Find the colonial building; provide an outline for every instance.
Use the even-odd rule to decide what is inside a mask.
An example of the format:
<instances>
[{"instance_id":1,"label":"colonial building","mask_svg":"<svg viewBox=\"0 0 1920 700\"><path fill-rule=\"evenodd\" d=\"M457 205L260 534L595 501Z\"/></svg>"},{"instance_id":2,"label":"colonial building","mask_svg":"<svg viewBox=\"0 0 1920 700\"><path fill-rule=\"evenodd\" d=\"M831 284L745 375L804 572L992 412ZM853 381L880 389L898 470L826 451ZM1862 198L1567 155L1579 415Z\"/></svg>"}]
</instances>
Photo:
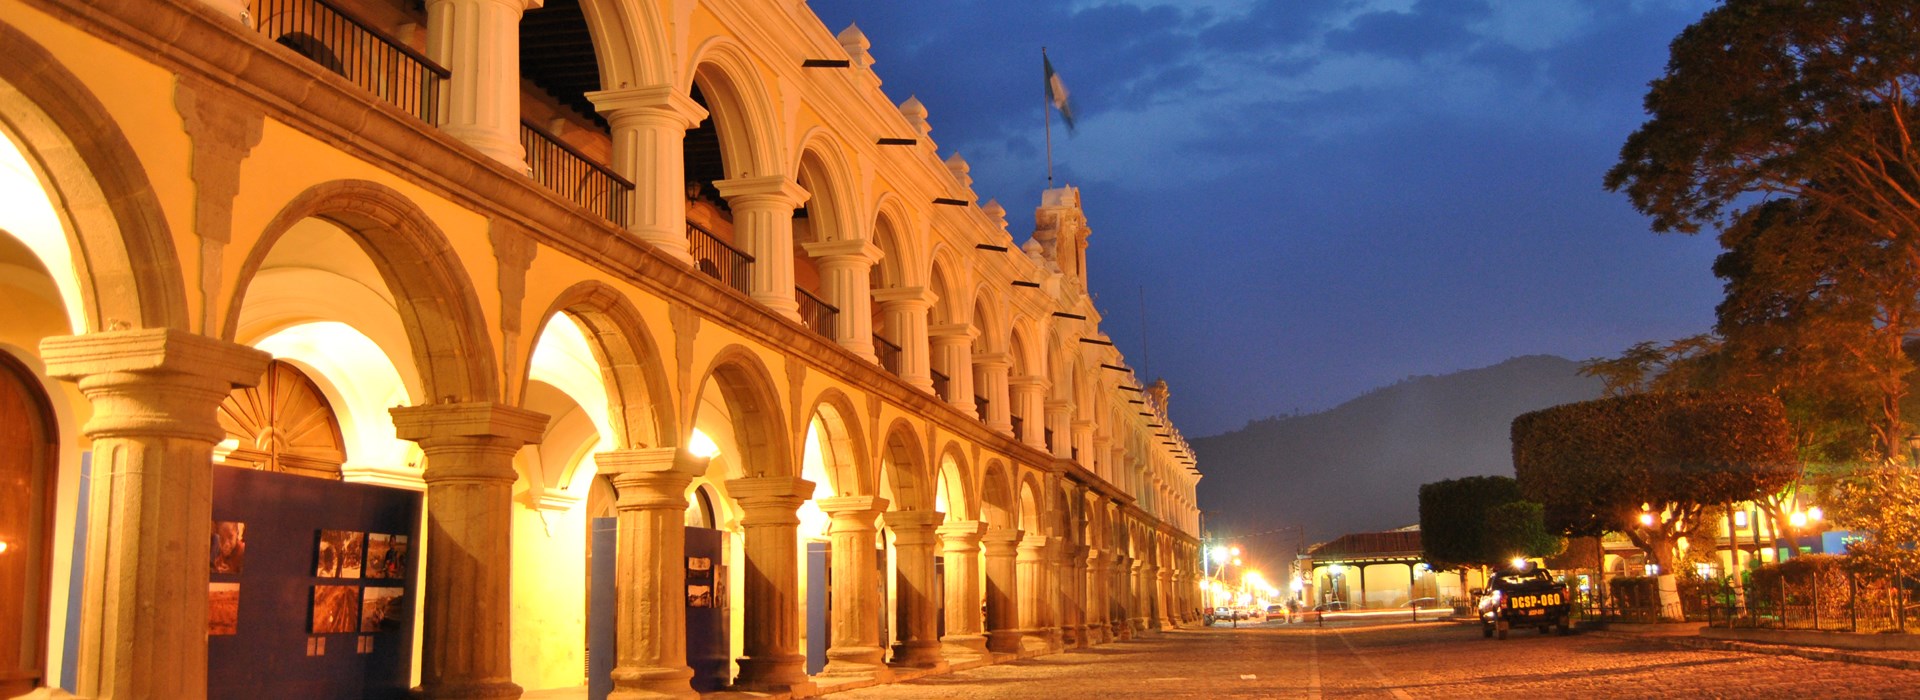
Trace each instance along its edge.
<instances>
[{"instance_id":1,"label":"colonial building","mask_svg":"<svg viewBox=\"0 0 1920 700\"><path fill-rule=\"evenodd\" d=\"M0 697L58 686L86 698L310 697L355 669L389 663L426 698L497 698L612 681L615 697L669 697L726 687L805 693L1118 640L1192 620L1197 611L1196 461L1167 416L1168 391L1139 379L1103 333L1086 285L1090 230L1073 187L1045 191L1030 236L972 190L965 160L940 156L927 106L887 99L858 29L833 34L798 0L0 0L0 558Z\"/></svg>"}]
</instances>

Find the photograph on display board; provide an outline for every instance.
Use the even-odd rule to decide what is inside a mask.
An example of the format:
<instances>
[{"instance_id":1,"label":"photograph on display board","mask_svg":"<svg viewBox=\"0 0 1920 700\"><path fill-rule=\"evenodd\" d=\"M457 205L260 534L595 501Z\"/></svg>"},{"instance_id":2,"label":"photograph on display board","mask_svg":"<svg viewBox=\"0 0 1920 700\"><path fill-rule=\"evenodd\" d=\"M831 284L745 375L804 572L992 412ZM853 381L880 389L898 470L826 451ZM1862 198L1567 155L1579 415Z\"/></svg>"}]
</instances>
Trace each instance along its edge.
<instances>
[{"instance_id":1,"label":"photograph on display board","mask_svg":"<svg viewBox=\"0 0 1920 700\"><path fill-rule=\"evenodd\" d=\"M359 615L360 589L356 586L330 585L313 586L313 599L311 632L315 634L348 633L357 631L360 620Z\"/></svg>"},{"instance_id":2,"label":"photograph on display board","mask_svg":"<svg viewBox=\"0 0 1920 700\"><path fill-rule=\"evenodd\" d=\"M687 557L688 564L686 577L688 581L710 582L712 578L712 559L707 557Z\"/></svg>"},{"instance_id":3,"label":"photograph on display board","mask_svg":"<svg viewBox=\"0 0 1920 700\"><path fill-rule=\"evenodd\" d=\"M217 521L214 523L210 554L211 574L243 574L245 554L245 522Z\"/></svg>"},{"instance_id":4,"label":"photograph on display board","mask_svg":"<svg viewBox=\"0 0 1920 700\"><path fill-rule=\"evenodd\" d=\"M687 585L688 607L693 608L710 608L714 607L713 587L707 585Z\"/></svg>"},{"instance_id":5,"label":"photograph on display board","mask_svg":"<svg viewBox=\"0 0 1920 700\"><path fill-rule=\"evenodd\" d=\"M208 621L208 634L212 636L237 635L237 624L240 583L209 583L208 598L209 602Z\"/></svg>"},{"instance_id":6,"label":"photograph on display board","mask_svg":"<svg viewBox=\"0 0 1920 700\"><path fill-rule=\"evenodd\" d=\"M402 608L401 601L403 587L382 587L370 586L364 589L361 611L360 632L367 633L387 631L397 629L401 622Z\"/></svg>"},{"instance_id":7,"label":"photograph on display board","mask_svg":"<svg viewBox=\"0 0 1920 700\"><path fill-rule=\"evenodd\" d=\"M360 578L365 546L365 534L361 532L337 530L321 530L316 555L315 575L319 577L338 578Z\"/></svg>"},{"instance_id":8,"label":"photograph on display board","mask_svg":"<svg viewBox=\"0 0 1920 700\"><path fill-rule=\"evenodd\" d=\"M403 578L407 541L405 536L380 533L369 533L367 537L366 568L365 578L376 579L396 579Z\"/></svg>"}]
</instances>

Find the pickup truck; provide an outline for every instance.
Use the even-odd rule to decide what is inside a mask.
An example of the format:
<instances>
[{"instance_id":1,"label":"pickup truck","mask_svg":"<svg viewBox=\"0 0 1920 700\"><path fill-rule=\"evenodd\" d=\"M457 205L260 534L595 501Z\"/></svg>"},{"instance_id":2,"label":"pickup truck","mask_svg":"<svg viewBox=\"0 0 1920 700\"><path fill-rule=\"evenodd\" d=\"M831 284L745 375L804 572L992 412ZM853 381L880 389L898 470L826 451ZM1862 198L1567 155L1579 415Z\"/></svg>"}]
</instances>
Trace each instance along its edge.
<instances>
[{"instance_id":1,"label":"pickup truck","mask_svg":"<svg viewBox=\"0 0 1920 700\"><path fill-rule=\"evenodd\" d=\"M1552 628L1564 635L1571 631L1570 610L1571 596L1569 590L1553 579L1546 569L1536 568L1524 571L1507 571L1496 574L1486 589L1477 589L1473 592L1478 598L1477 606L1484 637L1505 639L1510 628L1518 626L1536 626L1543 634Z\"/></svg>"}]
</instances>

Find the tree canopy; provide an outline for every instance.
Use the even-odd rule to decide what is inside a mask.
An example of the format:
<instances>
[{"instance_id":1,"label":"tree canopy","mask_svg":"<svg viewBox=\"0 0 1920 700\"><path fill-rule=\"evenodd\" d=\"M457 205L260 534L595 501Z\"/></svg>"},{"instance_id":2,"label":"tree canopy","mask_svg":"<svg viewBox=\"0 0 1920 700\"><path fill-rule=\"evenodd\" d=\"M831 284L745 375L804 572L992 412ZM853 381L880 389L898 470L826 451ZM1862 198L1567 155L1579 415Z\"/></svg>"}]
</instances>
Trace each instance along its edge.
<instances>
[{"instance_id":1,"label":"tree canopy","mask_svg":"<svg viewBox=\"0 0 1920 700\"><path fill-rule=\"evenodd\" d=\"M1437 568L1454 568L1462 566L1498 565L1517 555L1534 557L1555 555L1560 549L1559 538L1548 533L1541 519L1540 505L1523 501L1516 480L1502 476L1474 476L1423 484L1419 491L1421 537L1426 561Z\"/></svg>"}]
</instances>

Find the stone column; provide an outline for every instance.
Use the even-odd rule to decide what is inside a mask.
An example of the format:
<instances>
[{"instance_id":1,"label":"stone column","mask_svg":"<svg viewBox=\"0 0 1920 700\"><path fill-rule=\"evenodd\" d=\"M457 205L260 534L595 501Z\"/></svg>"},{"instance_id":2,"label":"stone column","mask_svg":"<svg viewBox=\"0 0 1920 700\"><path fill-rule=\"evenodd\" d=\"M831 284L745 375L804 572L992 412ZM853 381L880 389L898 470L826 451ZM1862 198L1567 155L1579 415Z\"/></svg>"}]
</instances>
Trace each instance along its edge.
<instances>
[{"instance_id":1,"label":"stone column","mask_svg":"<svg viewBox=\"0 0 1920 700\"><path fill-rule=\"evenodd\" d=\"M932 294L923 287L897 287L872 292L873 299L881 305L888 326L896 332L895 340L901 346L900 377L910 385L929 393L933 391L929 362L928 315L932 301Z\"/></svg>"},{"instance_id":2,"label":"stone column","mask_svg":"<svg viewBox=\"0 0 1920 700\"><path fill-rule=\"evenodd\" d=\"M726 481L727 488L745 512L741 522L745 532L744 608L748 624L744 625L743 653L736 685L743 689L767 692L788 692L799 697L815 690L805 671L805 656L798 651L801 627L798 571L797 508L813 493L814 484L798 477L751 477Z\"/></svg>"},{"instance_id":3,"label":"stone column","mask_svg":"<svg viewBox=\"0 0 1920 700\"><path fill-rule=\"evenodd\" d=\"M174 329L143 329L47 338L40 344L48 375L76 382L91 404L91 415L81 430L89 437L95 466L78 666L78 693L91 698L206 698L208 553L211 530L211 461L214 446L226 436L216 417L217 408L233 389L258 383L270 357L254 349Z\"/></svg>"},{"instance_id":4,"label":"stone column","mask_svg":"<svg viewBox=\"0 0 1920 700\"><path fill-rule=\"evenodd\" d=\"M524 10L530 6L527 0L430 0L427 4L427 55L450 70L451 78L441 83L440 124L442 130L518 172L525 172L526 164L520 138L520 103L519 26Z\"/></svg>"},{"instance_id":5,"label":"stone column","mask_svg":"<svg viewBox=\"0 0 1920 700\"><path fill-rule=\"evenodd\" d=\"M1021 648L1022 652L1044 652L1053 648L1053 631L1050 624L1052 595L1047 578L1049 536L1026 533L1018 543L1017 560L1019 601L1017 607L1022 635Z\"/></svg>"},{"instance_id":6,"label":"stone column","mask_svg":"<svg viewBox=\"0 0 1920 700\"><path fill-rule=\"evenodd\" d=\"M920 668L936 668L945 666L940 650L937 615L941 600L937 595L938 581L935 564L936 528L946 516L938 511L888 511L881 516L893 533L899 584L897 591L898 643L893 647L895 664Z\"/></svg>"},{"instance_id":7,"label":"stone column","mask_svg":"<svg viewBox=\"0 0 1920 700\"><path fill-rule=\"evenodd\" d=\"M1174 614L1171 594L1173 585L1173 570L1169 567L1163 566L1158 568L1158 586L1160 605L1159 617L1160 627L1164 629L1177 627L1177 620Z\"/></svg>"},{"instance_id":8,"label":"stone column","mask_svg":"<svg viewBox=\"0 0 1920 700\"><path fill-rule=\"evenodd\" d=\"M520 688L511 682L509 626L510 616L512 487L517 477L511 462L521 446L537 442L546 429L547 416L522 409L482 401L391 408L397 437L417 443L424 454L428 532L423 601L425 606L419 696L426 698L518 698Z\"/></svg>"},{"instance_id":9,"label":"stone column","mask_svg":"<svg viewBox=\"0 0 1920 700\"><path fill-rule=\"evenodd\" d=\"M1096 461L1096 457L1093 451L1094 445L1094 423L1090 420L1074 420L1072 424L1072 453L1077 455L1076 459L1084 467L1092 468Z\"/></svg>"},{"instance_id":10,"label":"stone column","mask_svg":"<svg viewBox=\"0 0 1920 700\"><path fill-rule=\"evenodd\" d=\"M1109 624L1115 639L1128 640L1133 639L1132 612L1134 608L1132 597L1131 572L1135 561L1130 557L1126 556L1123 551L1117 551L1109 571L1110 585L1114 585L1113 594L1108 598Z\"/></svg>"},{"instance_id":11,"label":"stone column","mask_svg":"<svg viewBox=\"0 0 1920 700\"><path fill-rule=\"evenodd\" d=\"M715 185L733 212L736 237L742 249L755 258L750 267L750 293L754 299L785 318L799 321L798 306L795 297L792 217L795 209L807 200L809 194L794 179L781 175L715 181Z\"/></svg>"},{"instance_id":12,"label":"stone column","mask_svg":"<svg viewBox=\"0 0 1920 700\"><path fill-rule=\"evenodd\" d=\"M1150 576L1150 567L1144 559L1136 558L1132 563L1129 582L1131 587L1129 598L1131 602L1129 622L1136 633L1144 632L1149 629L1148 621L1151 614L1149 588L1147 582Z\"/></svg>"},{"instance_id":13,"label":"stone column","mask_svg":"<svg viewBox=\"0 0 1920 700\"><path fill-rule=\"evenodd\" d=\"M1107 556L1103 550L1096 548L1089 548L1086 560L1085 594L1083 604L1087 633L1090 643L1095 644L1103 644L1112 640L1108 628L1108 609L1106 592Z\"/></svg>"},{"instance_id":14,"label":"stone column","mask_svg":"<svg viewBox=\"0 0 1920 700\"><path fill-rule=\"evenodd\" d=\"M882 258L882 250L867 240L842 240L803 244L806 251L816 262L822 282L822 295L840 309L832 332L835 339L842 347L871 362L875 360L871 308L873 303L869 277L872 266Z\"/></svg>"},{"instance_id":15,"label":"stone column","mask_svg":"<svg viewBox=\"0 0 1920 700\"><path fill-rule=\"evenodd\" d=\"M1044 450L1049 449L1044 440L1046 420L1043 398L1047 382L1042 376L1028 375L1012 378L1009 383L1010 403L1020 409L1016 412L1023 417L1022 433L1018 438L1026 445Z\"/></svg>"},{"instance_id":16,"label":"stone column","mask_svg":"<svg viewBox=\"0 0 1920 700\"><path fill-rule=\"evenodd\" d=\"M1010 409L1009 372L1011 364L1005 352L992 352L973 355L973 360L976 370L977 390L987 401L987 415L983 417L986 425L991 429L1004 435L1012 435L1012 429Z\"/></svg>"},{"instance_id":17,"label":"stone column","mask_svg":"<svg viewBox=\"0 0 1920 700\"><path fill-rule=\"evenodd\" d=\"M1073 648L1085 648L1091 646L1085 612L1085 584L1089 549L1086 545L1062 543L1061 551L1063 559L1062 565L1061 606L1062 613L1061 627L1064 641Z\"/></svg>"},{"instance_id":18,"label":"stone column","mask_svg":"<svg viewBox=\"0 0 1920 700\"><path fill-rule=\"evenodd\" d=\"M974 401L972 357L971 348L974 330L967 324L946 324L929 328L930 355L939 358L946 368L948 379L948 394L945 398L946 402L970 416L978 417Z\"/></svg>"},{"instance_id":19,"label":"stone column","mask_svg":"<svg viewBox=\"0 0 1920 700\"><path fill-rule=\"evenodd\" d=\"M821 676L868 678L881 682L891 682L895 675L885 664L879 623L883 605L880 599L878 574L876 570L876 520L887 505L887 500L876 496L848 496L822 499L817 503L830 517L832 592L831 644Z\"/></svg>"},{"instance_id":20,"label":"stone column","mask_svg":"<svg viewBox=\"0 0 1920 700\"><path fill-rule=\"evenodd\" d=\"M1045 405L1046 427L1052 431L1054 437L1053 444L1047 448L1055 458L1072 459L1073 442L1072 421L1073 405L1069 400L1056 399L1047 401Z\"/></svg>"},{"instance_id":21,"label":"stone column","mask_svg":"<svg viewBox=\"0 0 1920 700\"><path fill-rule=\"evenodd\" d=\"M987 524L979 521L953 521L938 527L944 557L946 598L945 613L945 635L941 637L943 654L951 661L962 662L982 659L988 657L987 644L982 617L982 595L980 583L980 543Z\"/></svg>"},{"instance_id":22,"label":"stone column","mask_svg":"<svg viewBox=\"0 0 1920 700\"><path fill-rule=\"evenodd\" d=\"M685 532L686 490L692 479L706 470L708 460L673 447L599 452L594 457L600 473L609 477L617 495L616 610L616 666L612 673L612 700L639 700L643 698L698 698L689 681L694 673L686 662L685 627Z\"/></svg>"},{"instance_id":23,"label":"stone column","mask_svg":"<svg viewBox=\"0 0 1920 700\"><path fill-rule=\"evenodd\" d=\"M688 265L692 264L687 232L684 160L684 141L687 130L698 125L708 113L685 92L666 85L590 92L586 96L607 120L612 131L612 169L636 184L626 206L626 230L634 237Z\"/></svg>"},{"instance_id":24,"label":"stone column","mask_svg":"<svg viewBox=\"0 0 1920 700\"><path fill-rule=\"evenodd\" d=\"M1020 650L1021 628L1020 602L1022 598L1016 564L1017 551L1022 538L1021 531L1010 529L989 529L982 539L986 568L986 607L988 648L994 652L1015 653Z\"/></svg>"}]
</instances>

